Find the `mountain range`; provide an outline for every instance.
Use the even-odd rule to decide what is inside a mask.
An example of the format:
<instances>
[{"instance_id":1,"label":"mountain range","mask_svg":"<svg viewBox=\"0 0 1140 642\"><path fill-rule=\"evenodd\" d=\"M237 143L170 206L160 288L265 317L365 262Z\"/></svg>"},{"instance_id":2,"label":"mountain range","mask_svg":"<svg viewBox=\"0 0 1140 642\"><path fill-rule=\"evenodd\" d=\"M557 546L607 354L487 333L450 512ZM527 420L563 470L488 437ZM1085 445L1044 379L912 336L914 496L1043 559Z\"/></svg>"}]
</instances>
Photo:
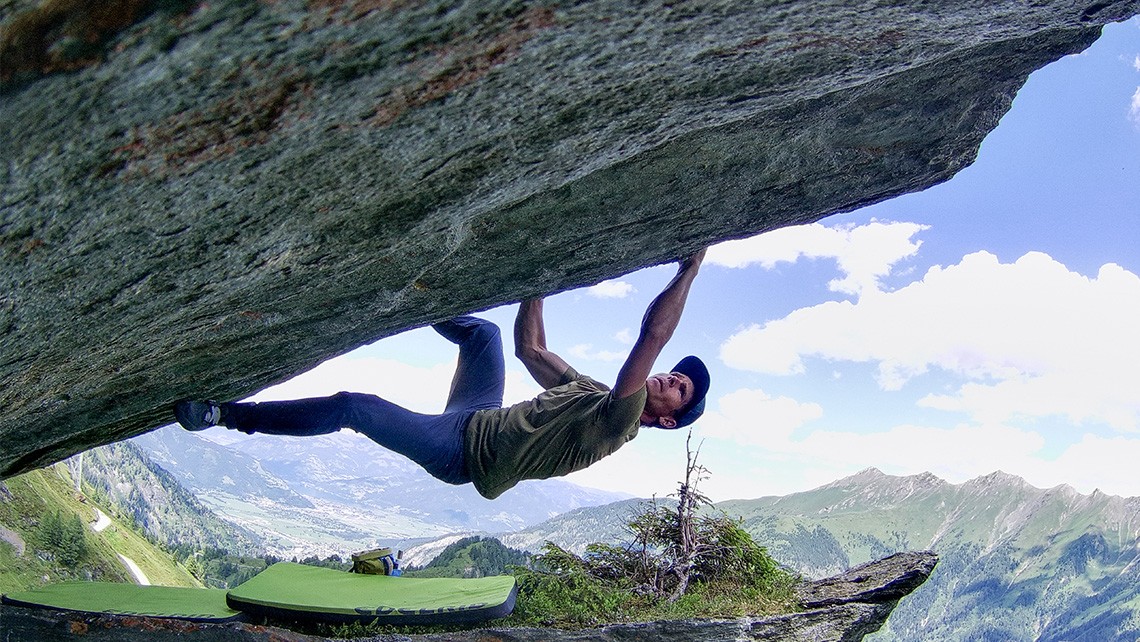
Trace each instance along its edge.
<instances>
[{"instance_id":1,"label":"mountain range","mask_svg":"<svg viewBox=\"0 0 1140 642\"><path fill-rule=\"evenodd\" d=\"M583 506L604 505L629 496L586 488L559 479L524 482L493 502L482 498L470 485L452 486L441 484L413 463L350 431L315 437L297 438L259 435L233 440L227 432L211 438L170 426L130 440L217 514L262 537L266 552L282 557L340 554L377 546L404 546L459 532L505 533L531 526L558 514Z\"/></svg>"},{"instance_id":2,"label":"mountain range","mask_svg":"<svg viewBox=\"0 0 1140 642\"><path fill-rule=\"evenodd\" d=\"M104 506L127 522L131 522L152 541L170 548L180 545L189 549L218 549L237 554L255 554L262 549L263 543L253 532L220 518L209 510L167 471L152 460L136 445L129 442L117 442L77 455L66 461L72 477L83 480L84 489L97 504Z\"/></svg>"},{"instance_id":3,"label":"mountain range","mask_svg":"<svg viewBox=\"0 0 1140 642\"><path fill-rule=\"evenodd\" d=\"M803 493L718 503L709 508L733 516L782 563L812 580L835 575L861 563L906 550L934 550L941 560L932 577L899 605L884 628L868 640L887 642L915 640L1037 642L1140 640L1140 499L1081 493L1065 485L1042 490L1013 475L997 472L956 485L932 475L890 476L873 468ZM556 480L524 484L492 503L481 498L471 488L443 486L405 460L349 433L302 439L255 437L222 446L198 434L168 428L132 441L218 515L262 537L267 551L278 556L340 553L383 544L409 548L404 563L422 565L464 534L495 534L505 546L537 552L547 540L579 553L591 542L617 542L627 537L624 525L645 500L616 496Z\"/></svg>"},{"instance_id":4,"label":"mountain range","mask_svg":"<svg viewBox=\"0 0 1140 642\"><path fill-rule=\"evenodd\" d=\"M896 610L881 635L884 640L942 639L947 640L1059 641L1066 640L1136 640L1140 632L1140 498L1123 498L1102 493L1081 494L1065 484L1045 490L1034 487L1018 477L998 472L953 485L930 474L896 477L871 469L805 493L718 504L718 508L742 518L746 528L769 547L775 557L814 577L904 549L931 549L942 558L931 579Z\"/></svg>"},{"instance_id":5,"label":"mountain range","mask_svg":"<svg viewBox=\"0 0 1140 642\"><path fill-rule=\"evenodd\" d=\"M785 496L723 502L711 507L741 520L744 527L780 561L810 579L832 576L858 564L904 550L934 550L941 559L930 580L900 603L882 630L866 639L881 642L940 640L948 642L1103 642L1140 640L1140 498L1123 498L1096 492L1086 495L1064 485L1049 489L1037 489L1018 477L998 472L955 485L927 473L903 477L887 475L873 468L812 490ZM547 539L578 553L591 541L616 541L624 536L623 524L637 507L638 501L625 501L601 507L576 510L501 538L506 545L536 552Z\"/></svg>"}]
</instances>

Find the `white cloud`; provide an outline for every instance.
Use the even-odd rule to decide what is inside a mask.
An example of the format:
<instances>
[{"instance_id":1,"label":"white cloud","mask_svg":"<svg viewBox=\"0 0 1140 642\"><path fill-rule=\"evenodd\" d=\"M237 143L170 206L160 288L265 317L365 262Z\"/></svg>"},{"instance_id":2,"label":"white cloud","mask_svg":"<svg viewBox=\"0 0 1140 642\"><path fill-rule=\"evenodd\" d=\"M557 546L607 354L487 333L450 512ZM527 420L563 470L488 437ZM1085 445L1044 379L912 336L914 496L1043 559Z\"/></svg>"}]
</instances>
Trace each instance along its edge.
<instances>
[{"instance_id":1,"label":"white cloud","mask_svg":"<svg viewBox=\"0 0 1140 642\"><path fill-rule=\"evenodd\" d=\"M1140 460L1140 439L1121 436L1110 438L1087 435L1051 460L1043 455L1046 440L1036 432L1004 424L968 423L950 427L903 425L868 434L839 430L818 430L800 438L795 434L776 434L763 428L763 418L751 422L758 435L766 431L771 438L761 443L720 439L719 427L707 431L704 417L698 425L698 435L709 438L702 450L703 461L714 473L701 489L718 501L728 498L786 494L810 489L873 466L891 475L913 475L928 471L956 485L999 470L1022 477L1032 485L1046 489L1066 483L1085 495L1098 488L1106 493L1127 496L1140 496L1140 478L1134 474L1135 461Z\"/></svg>"},{"instance_id":2,"label":"white cloud","mask_svg":"<svg viewBox=\"0 0 1140 642\"><path fill-rule=\"evenodd\" d=\"M732 442L736 447L760 447L766 457L798 461L812 461L815 468L835 470L833 479L870 465L889 470L921 472L927 470L951 480L964 480L1012 465L1025 470L1044 444L1044 439L1036 433L1000 424L964 424L950 428L903 425L879 432L861 433L831 429L798 431L802 427L822 418L824 413L820 404L798 401L785 396L773 397L758 389L741 389L719 398L716 409L708 411L696 425L698 437Z\"/></svg>"},{"instance_id":3,"label":"white cloud","mask_svg":"<svg viewBox=\"0 0 1140 642\"><path fill-rule=\"evenodd\" d=\"M1036 469L1025 473L1026 478L1036 485L1050 487L1066 483L1083 493L1088 493L1095 489L1111 494L1135 497L1140 496L1140 479L1135 472L1136 461L1140 461L1140 440L1123 437L1105 438L1086 434L1082 440L1065 450L1055 461L1039 463Z\"/></svg>"},{"instance_id":4,"label":"white cloud","mask_svg":"<svg viewBox=\"0 0 1140 642\"><path fill-rule=\"evenodd\" d=\"M608 362L624 361L628 353L619 351L594 350L593 344L577 344L568 349L568 354L572 357L585 360Z\"/></svg>"},{"instance_id":5,"label":"white cloud","mask_svg":"<svg viewBox=\"0 0 1140 642\"><path fill-rule=\"evenodd\" d=\"M814 258L826 256L838 256L843 248L842 231L816 223L808 225L784 227L751 238L729 241L711 246L707 253L705 263L732 268L743 268L756 264L769 269L781 262L794 262L802 257Z\"/></svg>"},{"instance_id":6,"label":"white cloud","mask_svg":"<svg viewBox=\"0 0 1140 642\"><path fill-rule=\"evenodd\" d=\"M1119 430L1140 429L1140 344L1135 333L1140 324L1140 278L1114 264L1104 265L1094 279L1073 272L1043 253L1028 253L1013 264L1001 264L992 254L981 252L965 256L959 265L929 269L923 279L891 293L868 292L857 302L829 302L795 311L785 318L749 327L728 339L721 347L721 359L730 367L774 374L793 374L805 371L804 357L878 364L878 382L883 389L895 390L934 367L966 380L954 393L926 396L923 406L968 413L979 421L992 422L1060 414L1076 422L1087 420L1105 422Z\"/></svg>"},{"instance_id":7,"label":"white cloud","mask_svg":"<svg viewBox=\"0 0 1140 642\"><path fill-rule=\"evenodd\" d=\"M872 466L892 475L914 475L927 471L955 485L1000 470L1023 478L1032 485L1044 489L1066 484L1087 495L1095 489L1120 496L1140 496L1140 477L1134 474L1135 461L1140 460L1140 439L1122 437L1106 438L1088 435L1052 460L1041 457L1043 439L1037 434L996 423L941 428L907 425L879 433L861 434L838 431L819 432L800 442L749 448L733 442L708 441L702 451L703 460L714 472L701 489L717 501L734 497L750 498L766 495L781 495L811 489Z\"/></svg>"},{"instance_id":8,"label":"white cloud","mask_svg":"<svg viewBox=\"0 0 1140 642\"><path fill-rule=\"evenodd\" d=\"M719 398L717 410L710 410L695 424L691 446L701 450L700 462L712 471L712 477L700 487L716 500L804 489L801 475L812 472L811 480L821 483L834 479L831 468L807 464L797 467L794 476L768 464L767 458L785 456L787 445L797 427L821 416L822 409L815 403L801 403L786 397L772 397L759 390L741 389ZM631 493L644 497L663 496L676 491L678 483L684 476L686 432L641 428L637 439L614 454L568 477L570 481L592 487ZM763 454L755 458L751 456L753 448Z\"/></svg>"},{"instance_id":9,"label":"white cloud","mask_svg":"<svg viewBox=\"0 0 1140 642\"><path fill-rule=\"evenodd\" d=\"M770 270L781 262L792 263L801 258L832 258L836 260L843 277L832 281L828 286L834 291L856 295L879 289L879 279L890 273L893 266L901 260L914 255L922 242L912 240L915 235L928 227L914 223L894 223L873 221L869 224L857 226L851 225L826 226L818 223L807 225L781 228L752 238L727 242L711 247L705 262L731 268L743 268L754 264Z\"/></svg>"},{"instance_id":10,"label":"white cloud","mask_svg":"<svg viewBox=\"0 0 1140 642\"><path fill-rule=\"evenodd\" d=\"M636 338L635 336L629 328L623 328L613 335L615 340L624 345L632 345Z\"/></svg>"},{"instance_id":11,"label":"white cloud","mask_svg":"<svg viewBox=\"0 0 1140 642\"><path fill-rule=\"evenodd\" d=\"M703 491L718 499L790 493L813 488L873 465L889 474L908 475L928 471L956 484L1001 469L1035 481L1062 479L1067 470L1055 475L1061 464L1045 464L1038 456L1046 442L1038 433L1002 424L966 424L950 427L903 425L872 433L860 433L837 429L807 430L824 415L819 404L798 402L786 397L773 398L759 390L742 389L720 398L717 409L708 412L697 424L697 436L709 439L702 450L706 465L715 472ZM1095 466L1085 471L1095 477Z\"/></svg>"},{"instance_id":12,"label":"white cloud","mask_svg":"<svg viewBox=\"0 0 1140 642\"><path fill-rule=\"evenodd\" d=\"M665 431L642 427L637 438L614 453L589 466L566 477L567 481L590 487L632 494L640 497L665 496L676 491L679 479L683 478L685 465L684 431Z\"/></svg>"},{"instance_id":13,"label":"white cloud","mask_svg":"<svg viewBox=\"0 0 1140 642\"><path fill-rule=\"evenodd\" d=\"M1139 72L1140 72L1140 54L1139 54L1135 56L1135 57L1132 64L1135 70Z\"/></svg>"},{"instance_id":14,"label":"white cloud","mask_svg":"<svg viewBox=\"0 0 1140 642\"><path fill-rule=\"evenodd\" d=\"M445 406L456 364L455 360L424 367L415 366L384 358L343 356L323 363L311 370L281 384L265 389L249 400L256 401L282 400L326 396L342 391L362 392L376 395L416 412L427 413L441 413ZM542 390L523 371L506 370L504 400L507 405L537 396Z\"/></svg>"},{"instance_id":15,"label":"white cloud","mask_svg":"<svg viewBox=\"0 0 1140 642\"><path fill-rule=\"evenodd\" d=\"M795 453L833 463L861 462L895 474L916 474L926 470L949 481L960 482L998 470L1025 470L1036 460L1035 455L1044 445L1044 439L1036 433L998 424L941 428L911 425L898 426L886 431L868 434L836 431L818 431L794 445Z\"/></svg>"},{"instance_id":16,"label":"white cloud","mask_svg":"<svg viewBox=\"0 0 1140 642\"><path fill-rule=\"evenodd\" d=\"M416 367L398 361L380 358L360 358L348 356L326 361L313 369L281 384L265 389L253 397L254 401L282 400L333 395L341 391L361 392L379 395L390 401L419 412L441 412L444 405L455 366L455 360L426 367Z\"/></svg>"},{"instance_id":17,"label":"white cloud","mask_svg":"<svg viewBox=\"0 0 1140 642\"><path fill-rule=\"evenodd\" d=\"M627 282L619 280L604 281L586 289L586 292L590 295L599 298L623 298L636 291L633 285Z\"/></svg>"},{"instance_id":18,"label":"white cloud","mask_svg":"<svg viewBox=\"0 0 1140 642\"><path fill-rule=\"evenodd\" d=\"M1129 114L1131 120L1138 125L1140 125L1140 87L1137 88L1132 98Z\"/></svg>"},{"instance_id":19,"label":"white cloud","mask_svg":"<svg viewBox=\"0 0 1140 642\"><path fill-rule=\"evenodd\" d=\"M809 422L822 417L824 409L816 403L802 403L786 396L772 397L759 389L740 389L719 398L716 410L707 411L699 422L700 436L730 440L740 444L759 445L785 444L790 440L794 431Z\"/></svg>"}]
</instances>

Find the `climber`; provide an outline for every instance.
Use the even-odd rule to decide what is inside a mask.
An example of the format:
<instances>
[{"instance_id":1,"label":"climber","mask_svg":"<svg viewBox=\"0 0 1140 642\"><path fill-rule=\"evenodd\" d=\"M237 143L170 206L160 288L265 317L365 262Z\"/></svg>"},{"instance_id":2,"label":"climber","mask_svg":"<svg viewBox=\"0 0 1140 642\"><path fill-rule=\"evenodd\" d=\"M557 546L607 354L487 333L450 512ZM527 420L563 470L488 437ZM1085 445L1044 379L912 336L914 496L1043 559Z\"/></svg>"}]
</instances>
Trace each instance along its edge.
<instances>
[{"instance_id":1,"label":"climber","mask_svg":"<svg viewBox=\"0 0 1140 642\"><path fill-rule=\"evenodd\" d=\"M435 477L449 484L473 483L479 493L492 500L522 480L562 476L581 469L610 454L637 435L640 425L673 430L690 424L703 413L710 377L704 364L695 356L684 357L670 372L651 375L653 364L678 325L688 294L706 251L702 250L680 262L677 274L648 307L639 335L612 388L579 373L546 347L542 299L522 301L514 325L516 354L544 391L537 398L503 408L505 366L499 328L488 321L466 316L433 325L435 331L459 346L459 360L444 413L436 415L414 413L374 395L346 392L320 398L252 403L178 402L173 409L176 419L187 430L201 430L218 424L244 432L299 436L326 434L350 427L389 449L409 457Z\"/></svg>"}]
</instances>

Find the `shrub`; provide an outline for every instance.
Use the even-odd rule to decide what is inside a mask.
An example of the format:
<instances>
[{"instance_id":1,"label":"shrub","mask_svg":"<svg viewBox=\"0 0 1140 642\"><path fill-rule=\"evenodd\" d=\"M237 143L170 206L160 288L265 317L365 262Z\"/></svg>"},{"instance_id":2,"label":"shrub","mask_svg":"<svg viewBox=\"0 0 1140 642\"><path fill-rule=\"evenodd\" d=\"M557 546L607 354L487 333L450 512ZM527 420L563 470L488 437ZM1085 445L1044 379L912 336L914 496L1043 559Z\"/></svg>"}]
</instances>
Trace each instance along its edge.
<instances>
[{"instance_id":1,"label":"shrub","mask_svg":"<svg viewBox=\"0 0 1140 642\"><path fill-rule=\"evenodd\" d=\"M697 453L688 448L688 461L684 483L679 486L676 508L652 501L642 505L626 524L630 539L622 545L594 543L580 557L547 541L531 569L517 568L513 571L519 582L519 599L511 623L551 626L586 626L605 622L703 616L783 613L792 609L792 587L798 578L780 567L735 519L711 512L711 503L695 487L709 472L697 463Z\"/></svg>"}]
</instances>

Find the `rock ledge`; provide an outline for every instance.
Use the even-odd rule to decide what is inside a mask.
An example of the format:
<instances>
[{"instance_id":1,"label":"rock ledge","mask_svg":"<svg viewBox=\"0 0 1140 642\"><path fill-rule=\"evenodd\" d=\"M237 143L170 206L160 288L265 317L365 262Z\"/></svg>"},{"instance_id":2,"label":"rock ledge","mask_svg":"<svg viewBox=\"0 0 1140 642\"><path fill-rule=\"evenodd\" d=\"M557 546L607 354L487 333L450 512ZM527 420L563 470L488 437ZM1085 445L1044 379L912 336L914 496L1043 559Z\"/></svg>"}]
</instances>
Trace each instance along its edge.
<instances>
[{"instance_id":1,"label":"rock ledge","mask_svg":"<svg viewBox=\"0 0 1140 642\"><path fill-rule=\"evenodd\" d=\"M932 551L900 553L850 569L843 574L804 585L799 591L804 612L771 617L748 617L726 620L684 620L612 625L576 631L535 628L488 628L446 633L409 635L389 634L367 639L376 642L689 642L707 641L856 642L880 628L901 598L918 588L930 575L938 560ZM274 627L242 623L220 624L198 624L169 620L108 615L89 616L0 605L0 638L7 640L114 642L332 642L325 638L309 636Z\"/></svg>"}]
</instances>

